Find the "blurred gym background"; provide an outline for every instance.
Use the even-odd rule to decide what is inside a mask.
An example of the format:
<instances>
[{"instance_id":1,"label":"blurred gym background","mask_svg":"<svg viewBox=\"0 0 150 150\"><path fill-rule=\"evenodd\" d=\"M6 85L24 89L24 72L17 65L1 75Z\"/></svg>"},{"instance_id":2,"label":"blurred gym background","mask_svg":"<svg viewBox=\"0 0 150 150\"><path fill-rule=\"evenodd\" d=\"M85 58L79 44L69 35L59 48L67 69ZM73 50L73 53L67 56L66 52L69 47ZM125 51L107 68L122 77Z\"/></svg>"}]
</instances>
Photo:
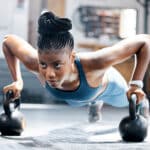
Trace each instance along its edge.
<instances>
[{"instance_id":1,"label":"blurred gym background","mask_svg":"<svg viewBox=\"0 0 150 150\"><path fill-rule=\"evenodd\" d=\"M0 46L1 48L3 39L6 34L16 34L20 36L29 42L32 46L36 48L37 34L37 20L41 12L46 10L50 10L56 13L58 16L67 17L71 19L73 24L73 28L71 32L73 33L75 41L75 50L80 51L94 51L101 48L109 46L113 44L124 38L137 34L146 33L150 33L150 0L87 0L0 0ZM22 93L22 102L29 103L52 103L53 98L49 96L34 75L26 70L23 65L21 66L24 83L24 89ZM12 80L2 53L2 51L0 47L0 103L2 99L2 87L12 82ZM127 81L130 79L130 70L132 70L133 64L133 58L131 58L125 62L121 64L116 66L119 70L125 77ZM144 89L148 97L150 97L150 64L144 80L145 84Z\"/></svg>"}]
</instances>

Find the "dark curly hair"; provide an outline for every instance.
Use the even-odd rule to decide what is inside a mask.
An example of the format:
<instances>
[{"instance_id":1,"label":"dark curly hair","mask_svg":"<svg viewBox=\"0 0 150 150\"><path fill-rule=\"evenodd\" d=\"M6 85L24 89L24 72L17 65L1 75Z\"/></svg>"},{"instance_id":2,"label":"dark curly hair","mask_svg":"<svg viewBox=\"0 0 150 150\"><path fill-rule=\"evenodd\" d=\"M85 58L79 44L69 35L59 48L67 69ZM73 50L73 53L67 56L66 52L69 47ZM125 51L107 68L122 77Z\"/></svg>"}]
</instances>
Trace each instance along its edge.
<instances>
[{"instance_id":1,"label":"dark curly hair","mask_svg":"<svg viewBox=\"0 0 150 150\"><path fill-rule=\"evenodd\" d=\"M39 32L38 40L37 44L39 51L40 52L48 50L56 50L64 48L66 46L67 46L72 50L74 46L74 40L72 34L68 31L72 29L72 24L70 20L66 18L61 18L56 16L51 12L46 12L42 14L41 15L38 20L38 34Z\"/></svg>"}]
</instances>

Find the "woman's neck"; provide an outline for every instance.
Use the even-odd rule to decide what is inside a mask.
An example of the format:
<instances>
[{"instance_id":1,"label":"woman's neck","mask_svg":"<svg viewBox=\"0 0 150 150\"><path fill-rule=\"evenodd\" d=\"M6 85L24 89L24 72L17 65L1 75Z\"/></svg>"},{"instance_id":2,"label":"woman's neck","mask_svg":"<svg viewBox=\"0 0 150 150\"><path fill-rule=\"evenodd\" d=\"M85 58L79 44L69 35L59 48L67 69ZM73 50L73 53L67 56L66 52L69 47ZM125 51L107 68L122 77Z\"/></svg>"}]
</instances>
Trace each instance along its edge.
<instances>
[{"instance_id":1,"label":"woman's neck","mask_svg":"<svg viewBox=\"0 0 150 150\"><path fill-rule=\"evenodd\" d=\"M62 89L65 90L74 90L79 86L80 82L78 70L76 65L74 64L76 63L72 64L71 71L70 72L62 84Z\"/></svg>"}]
</instances>

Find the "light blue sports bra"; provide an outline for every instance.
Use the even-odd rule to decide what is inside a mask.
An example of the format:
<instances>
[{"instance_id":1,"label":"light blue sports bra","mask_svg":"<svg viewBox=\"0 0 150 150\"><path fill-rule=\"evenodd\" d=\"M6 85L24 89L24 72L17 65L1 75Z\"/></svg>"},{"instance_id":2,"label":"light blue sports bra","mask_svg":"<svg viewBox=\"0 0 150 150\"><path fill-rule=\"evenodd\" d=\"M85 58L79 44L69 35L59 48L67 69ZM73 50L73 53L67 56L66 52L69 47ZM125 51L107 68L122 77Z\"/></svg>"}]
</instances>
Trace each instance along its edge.
<instances>
[{"instance_id":1,"label":"light blue sports bra","mask_svg":"<svg viewBox=\"0 0 150 150\"><path fill-rule=\"evenodd\" d=\"M65 101L71 105L81 105L79 106L86 105L84 104L88 102L87 101L91 102L93 100L97 97L99 93L102 86L101 85L98 87L94 88L90 87L88 83L87 82L86 77L81 64L80 61L81 60L77 57L76 56L75 63L76 64L79 74L80 84L78 88L75 90L71 91L67 91L59 90L60 89L50 87L46 81L46 86L45 86L48 91L49 91L51 95L53 95L56 99Z\"/></svg>"}]
</instances>

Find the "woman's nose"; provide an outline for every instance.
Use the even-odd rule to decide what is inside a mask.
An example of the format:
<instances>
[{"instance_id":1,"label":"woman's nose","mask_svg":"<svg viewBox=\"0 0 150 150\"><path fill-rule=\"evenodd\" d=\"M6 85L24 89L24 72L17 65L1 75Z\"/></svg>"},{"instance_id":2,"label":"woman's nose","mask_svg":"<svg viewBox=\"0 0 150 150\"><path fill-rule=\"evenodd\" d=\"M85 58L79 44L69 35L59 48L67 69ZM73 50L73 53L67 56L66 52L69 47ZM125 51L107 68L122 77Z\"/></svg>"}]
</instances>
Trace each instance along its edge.
<instances>
[{"instance_id":1,"label":"woman's nose","mask_svg":"<svg viewBox=\"0 0 150 150\"><path fill-rule=\"evenodd\" d=\"M46 73L46 78L47 80L55 78L56 75L54 69L50 68L47 68Z\"/></svg>"}]
</instances>

